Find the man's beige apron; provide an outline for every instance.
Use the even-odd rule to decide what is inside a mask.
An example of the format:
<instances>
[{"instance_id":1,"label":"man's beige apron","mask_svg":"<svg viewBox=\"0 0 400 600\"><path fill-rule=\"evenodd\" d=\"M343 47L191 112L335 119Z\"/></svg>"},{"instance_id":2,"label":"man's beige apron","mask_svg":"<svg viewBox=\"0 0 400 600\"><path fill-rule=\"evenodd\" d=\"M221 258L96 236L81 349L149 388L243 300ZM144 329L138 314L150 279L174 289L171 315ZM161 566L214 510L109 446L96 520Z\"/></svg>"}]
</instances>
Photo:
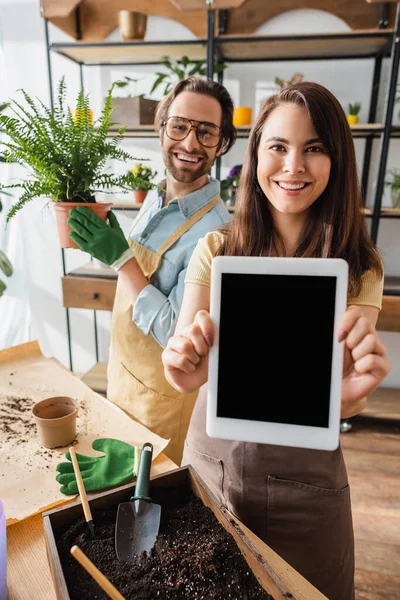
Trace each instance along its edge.
<instances>
[{"instance_id":1,"label":"man's beige apron","mask_svg":"<svg viewBox=\"0 0 400 600\"><path fill-rule=\"evenodd\" d=\"M350 495L345 465L340 447L332 452L225 440L207 437L206 429L207 383L200 389L188 431L182 463L192 465L221 503L240 519L259 537L331 600L354 600L354 547Z\"/></svg>"},{"instance_id":2,"label":"man's beige apron","mask_svg":"<svg viewBox=\"0 0 400 600\"><path fill-rule=\"evenodd\" d=\"M118 281L112 316L111 341L108 369L108 379L107 398L122 408L132 417L158 435L171 440L164 452L177 464L181 463L184 442L197 393L183 394L174 389L165 379L161 357L163 349L151 335L145 335L132 320L132 305L119 280ZM134 255L148 281L160 265L163 255L180 237L221 201L219 195L187 219L161 246L156 253L130 239Z\"/></svg>"}]
</instances>

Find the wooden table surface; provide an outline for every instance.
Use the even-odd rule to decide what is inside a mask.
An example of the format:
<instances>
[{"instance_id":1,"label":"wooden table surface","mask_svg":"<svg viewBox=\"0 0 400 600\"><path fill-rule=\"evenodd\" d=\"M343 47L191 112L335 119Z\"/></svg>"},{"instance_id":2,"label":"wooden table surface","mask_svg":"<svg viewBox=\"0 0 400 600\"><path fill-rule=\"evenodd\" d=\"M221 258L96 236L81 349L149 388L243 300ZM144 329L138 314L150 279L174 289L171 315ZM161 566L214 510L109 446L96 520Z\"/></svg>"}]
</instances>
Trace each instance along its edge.
<instances>
[{"instance_id":1,"label":"wooden table surface","mask_svg":"<svg viewBox=\"0 0 400 600\"><path fill-rule=\"evenodd\" d=\"M7 566L8 600L56 600L56 596L52 581L46 554L46 549L42 523L42 515L38 514L7 527ZM151 475L159 475L178 467L165 454L160 454L153 462ZM76 500L75 496L71 502Z\"/></svg>"}]
</instances>

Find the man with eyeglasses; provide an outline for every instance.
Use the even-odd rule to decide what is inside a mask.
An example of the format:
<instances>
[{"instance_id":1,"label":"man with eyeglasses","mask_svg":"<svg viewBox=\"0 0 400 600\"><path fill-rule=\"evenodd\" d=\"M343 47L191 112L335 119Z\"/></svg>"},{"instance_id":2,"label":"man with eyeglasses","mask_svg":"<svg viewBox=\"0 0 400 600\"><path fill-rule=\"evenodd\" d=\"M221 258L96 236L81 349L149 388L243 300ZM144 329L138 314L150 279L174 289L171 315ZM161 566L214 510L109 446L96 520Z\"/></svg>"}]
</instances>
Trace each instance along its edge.
<instances>
[{"instance_id":1,"label":"man with eyeglasses","mask_svg":"<svg viewBox=\"0 0 400 600\"><path fill-rule=\"evenodd\" d=\"M175 328L183 296L185 275L190 258L199 238L229 221L230 215L219 195L220 183L210 177L210 172L217 156L225 154L235 142L236 132L233 122L233 102L227 90L216 82L192 77L178 83L158 106L154 123L160 134L160 143L166 168L166 180L149 193L134 223L127 242L114 214L109 212L109 225L105 223L85 208L71 211L70 226L80 236L71 235L78 245L100 260L114 267L119 274L112 321L107 397L156 434L171 440L164 452L176 463L180 464L188 425L197 394L181 394L166 382L161 357L162 351ZM83 231L84 243L79 239Z\"/></svg>"}]
</instances>

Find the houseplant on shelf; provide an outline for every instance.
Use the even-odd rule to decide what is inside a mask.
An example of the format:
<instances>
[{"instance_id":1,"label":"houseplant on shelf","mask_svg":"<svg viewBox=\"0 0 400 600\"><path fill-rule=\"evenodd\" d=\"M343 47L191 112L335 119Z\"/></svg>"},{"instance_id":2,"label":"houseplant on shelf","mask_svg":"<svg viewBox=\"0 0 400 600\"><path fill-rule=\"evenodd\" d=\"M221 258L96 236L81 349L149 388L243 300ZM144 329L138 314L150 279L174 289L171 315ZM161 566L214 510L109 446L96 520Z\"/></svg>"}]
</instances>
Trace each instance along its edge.
<instances>
[{"instance_id":1,"label":"houseplant on shelf","mask_svg":"<svg viewBox=\"0 0 400 600\"><path fill-rule=\"evenodd\" d=\"M134 192L135 202L137 204L142 204L146 197L149 190L157 186L151 181L157 176L157 171L154 171L149 167L144 166L142 163L138 163L134 168L127 172L133 177L130 184Z\"/></svg>"},{"instance_id":2,"label":"houseplant on shelf","mask_svg":"<svg viewBox=\"0 0 400 600\"><path fill-rule=\"evenodd\" d=\"M393 204L393 208L397 208L400 204L400 169L392 169L388 171L390 178L384 182L386 186L390 187L392 203Z\"/></svg>"},{"instance_id":3,"label":"houseplant on shelf","mask_svg":"<svg viewBox=\"0 0 400 600\"><path fill-rule=\"evenodd\" d=\"M116 89L122 89L127 88L128 96L117 96L115 93L112 99L113 113L113 120L128 128L134 128L143 125L152 125L154 122L155 112L158 102L154 100L144 97L144 94L137 95L136 89L138 80L125 75L123 80L116 81L114 85Z\"/></svg>"},{"instance_id":4,"label":"houseplant on shelf","mask_svg":"<svg viewBox=\"0 0 400 600\"><path fill-rule=\"evenodd\" d=\"M357 124L359 120L358 116L361 108L361 104L362 103L358 102L353 103L355 104L349 103L348 108L348 114L346 117L349 124L349 125L353 125Z\"/></svg>"},{"instance_id":5,"label":"houseplant on shelf","mask_svg":"<svg viewBox=\"0 0 400 600\"><path fill-rule=\"evenodd\" d=\"M239 184L242 165L235 165L230 171L228 177L221 181L221 185L220 194L223 201L229 206L234 206L236 201L236 195L237 189Z\"/></svg>"},{"instance_id":6,"label":"houseplant on shelf","mask_svg":"<svg viewBox=\"0 0 400 600\"><path fill-rule=\"evenodd\" d=\"M290 85L294 83L300 82L304 80L304 75L300 73L296 73L288 80L282 79L278 77L275 77L275 81L274 79L275 84L279 86L281 90Z\"/></svg>"},{"instance_id":7,"label":"houseplant on shelf","mask_svg":"<svg viewBox=\"0 0 400 600\"><path fill-rule=\"evenodd\" d=\"M13 269L11 264L9 260L5 254L1 249L0 251L0 268L6 277L10 277L13 273ZM6 285L2 279L0 279L0 297L2 296L6 288ZM8 105L8 103L2 103L0 106L0 114ZM0 155L0 162L5 162L5 159L3 155ZM0 194L11 195L6 192L0 190ZM0 213L3 208L1 200L0 201Z\"/></svg>"},{"instance_id":8,"label":"houseplant on shelf","mask_svg":"<svg viewBox=\"0 0 400 600\"><path fill-rule=\"evenodd\" d=\"M13 269L11 264L9 260L5 254L1 249L0 251L0 268L6 277L10 277L13 273ZM0 297L1 297L6 288L6 285L2 279L0 277ZM0 213L2 210L2 205L0 201Z\"/></svg>"},{"instance_id":9,"label":"houseplant on shelf","mask_svg":"<svg viewBox=\"0 0 400 600\"><path fill-rule=\"evenodd\" d=\"M30 201L38 197L47 198L53 203L56 213L61 247L77 247L68 235L69 227L66 223L70 209L78 205L86 205L105 221L112 203L96 202L95 193L102 191L107 193L131 190L131 174L119 175L107 172L107 161L111 159L119 161L136 160L131 155L119 148L123 135L124 128L120 128L112 138L107 137L111 123L113 86L109 89L99 119L92 123L88 96L81 89L77 98L74 112L66 104L66 87L63 77L59 84L56 104L52 110L38 99L33 100L29 94L22 90L26 106L12 99L9 106L14 115L8 116L0 115L0 132L7 134L7 139L1 143L5 147L4 156L7 162L15 162L28 167L31 173L28 177L19 182L0 186L0 189L21 188L23 192L19 199L10 209L7 216L7 222Z\"/></svg>"},{"instance_id":10,"label":"houseplant on shelf","mask_svg":"<svg viewBox=\"0 0 400 600\"><path fill-rule=\"evenodd\" d=\"M167 69L167 72L155 72L156 78L150 92L151 95L161 84L165 85L164 90L164 95L167 95L178 81L183 80L190 76L205 77L207 73L206 60L192 61L188 56L184 55L180 60L176 60L169 56L162 56L161 64ZM214 73L221 73L227 66L223 64L214 64Z\"/></svg>"}]
</instances>

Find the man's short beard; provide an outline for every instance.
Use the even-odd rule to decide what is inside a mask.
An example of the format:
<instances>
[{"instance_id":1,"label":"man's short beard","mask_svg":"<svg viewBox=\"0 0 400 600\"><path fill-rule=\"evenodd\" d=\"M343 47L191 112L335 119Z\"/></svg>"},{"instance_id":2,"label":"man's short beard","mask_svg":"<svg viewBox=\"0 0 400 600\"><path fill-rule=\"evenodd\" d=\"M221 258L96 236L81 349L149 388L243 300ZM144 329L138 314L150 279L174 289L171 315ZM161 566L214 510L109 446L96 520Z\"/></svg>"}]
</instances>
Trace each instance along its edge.
<instances>
[{"instance_id":1,"label":"man's short beard","mask_svg":"<svg viewBox=\"0 0 400 600\"><path fill-rule=\"evenodd\" d=\"M181 183L191 183L204 176L209 174L213 165L214 160L212 162L208 159L203 158L198 169L194 170L190 169L186 170L183 168L180 169L176 167L173 161L173 154L169 152L164 152L164 159L167 170L172 176L175 180Z\"/></svg>"}]
</instances>

